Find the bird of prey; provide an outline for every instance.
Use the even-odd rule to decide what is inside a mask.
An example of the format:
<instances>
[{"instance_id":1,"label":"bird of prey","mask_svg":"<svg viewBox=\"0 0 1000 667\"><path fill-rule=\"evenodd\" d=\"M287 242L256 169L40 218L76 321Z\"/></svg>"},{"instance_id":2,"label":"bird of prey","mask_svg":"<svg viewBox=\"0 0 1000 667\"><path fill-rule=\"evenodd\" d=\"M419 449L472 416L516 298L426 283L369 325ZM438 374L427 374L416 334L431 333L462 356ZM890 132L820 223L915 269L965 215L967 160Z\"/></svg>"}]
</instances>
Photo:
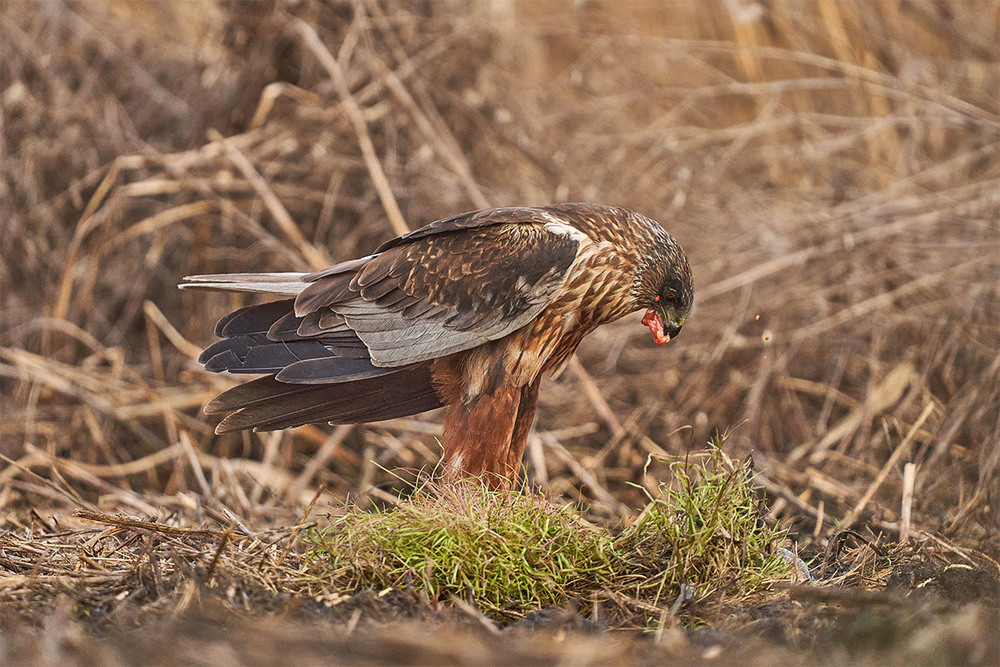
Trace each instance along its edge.
<instances>
[{"instance_id":1,"label":"bird of prey","mask_svg":"<svg viewBox=\"0 0 1000 667\"><path fill-rule=\"evenodd\" d=\"M549 206L484 209L442 219L382 244L373 254L312 273L251 273L190 276L180 287L272 294L283 299L239 309L219 320L215 333L222 338L204 351L199 360L208 370L268 375L231 388L205 406L206 413L225 413L216 433L245 429L272 430L319 422L354 423L392 419L448 405L442 440L445 478L481 477L493 487L508 487L517 478L528 432L534 417L541 375L559 373L588 332L634 311L647 309L642 322L660 345L677 336L692 308L693 290L689 262L679 243L655 221L629 210L593 204L561 204Z\"/></svg>"}]
</instances>

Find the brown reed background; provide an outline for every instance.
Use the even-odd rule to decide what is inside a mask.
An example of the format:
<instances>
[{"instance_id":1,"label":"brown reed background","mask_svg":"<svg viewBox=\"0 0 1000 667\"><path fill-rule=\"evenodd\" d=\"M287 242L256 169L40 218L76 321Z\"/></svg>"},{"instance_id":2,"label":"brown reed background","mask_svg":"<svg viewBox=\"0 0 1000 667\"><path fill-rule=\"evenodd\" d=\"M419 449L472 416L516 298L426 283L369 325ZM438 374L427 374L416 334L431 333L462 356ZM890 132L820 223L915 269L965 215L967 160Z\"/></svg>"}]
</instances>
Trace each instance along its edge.
<instances>
[{"instance_id":1,"label":"brown reed background","mask_svg":"<svg viewBox=\"0 0 1000 667\"><path fill-rule=\"evenodd\" d=\"M486 206L591 201L627 206L660 220L686 246L696 274L696 309L680 339L657 349L634 317L599 330L581 347L578 366L545 387L528 458L528 478L551 493L587 503L595 517L629 517L643 502L636 484L651 487L666 471L655 457L682 455L722 431L734 456L752 452L774 509L803 543L822 548L838 526L939 537L997 556L1000 435L1000 10L995 2L744 2L539 2L508 0L413 2L7 2L0 5L2 108L0 396L2 400L0 507L4 530L29 526L33 514L86 506L153 517L197 500L220 517L290 524L315 494L330 512L347 497L388 499L394 471L434 465L438 415L356 427L306 427L284 433L217 436L198 408L233 379L204 373L193 360L219 318L242 298L182 293L174 286L183 275L213 272L307 270L366 253L387 237L449 214ZM913 483L903 488L906 463L915 463ZM912 497L912 519L901 518L905 495Z\"/></svg>"}]
</instances>

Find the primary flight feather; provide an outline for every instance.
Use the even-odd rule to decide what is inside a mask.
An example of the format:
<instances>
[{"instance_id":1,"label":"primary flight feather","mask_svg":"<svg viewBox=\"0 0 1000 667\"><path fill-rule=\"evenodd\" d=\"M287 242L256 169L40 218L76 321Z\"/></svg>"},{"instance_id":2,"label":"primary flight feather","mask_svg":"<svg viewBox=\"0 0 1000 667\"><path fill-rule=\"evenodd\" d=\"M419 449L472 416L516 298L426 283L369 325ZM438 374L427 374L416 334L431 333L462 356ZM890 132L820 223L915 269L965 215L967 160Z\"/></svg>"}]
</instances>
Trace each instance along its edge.
<instances>
[{"instance_id":1,"label":"primary flight feather","mask_svg":"<svg viewBox=\"0 0 1000 667\"><path fill-rule=\"evenodd\" d=\"M405 416L448 405L443 437L445 474L452 479L480 475L493 485L507 485L516 478L536 406L540 376L559 372L588 332L634 311L646 309L643 321L660 345L677 336L692 308L693 292L690 268L683 249L657 222L626 209L588 204L562 204L550 206L485 209L443 219L384 243L372 255L341 263L317 273L226 274L187 277L181 287L268 293L287 298L237 310L220 320L215 331L222 339L205 350L199 360L208 370L267 375L225 391L206 406L206 412L226 414L215 431L221 433L240 429L273 430L317 422L358 423Z\"/></svg>"}]
</instances>

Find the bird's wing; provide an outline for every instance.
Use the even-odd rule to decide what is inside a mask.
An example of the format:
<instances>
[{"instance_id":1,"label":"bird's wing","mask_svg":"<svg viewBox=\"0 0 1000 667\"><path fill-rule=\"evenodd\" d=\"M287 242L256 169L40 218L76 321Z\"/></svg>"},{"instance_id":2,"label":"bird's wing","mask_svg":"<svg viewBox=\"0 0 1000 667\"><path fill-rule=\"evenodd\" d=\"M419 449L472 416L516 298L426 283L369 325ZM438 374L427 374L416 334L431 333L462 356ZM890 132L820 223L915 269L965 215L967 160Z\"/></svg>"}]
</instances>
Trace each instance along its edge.
<instances>
[{"instance_id":1,"label":"bird's wing","mask_svg":"<svg viewBox=\"0 0 1000 667\"><path fill-rule=\"evenodd\" d=\"M383 244L373 256L305 277L311 283L295 298L296 333L321 338L334 332L353 331L369 350L372 363L383 368L407 365L469 349L504 336L526 325L553 301L576 257L582 234L543 209L521 208L481 211L445 219Z\"/></svg>"}]
</instances>

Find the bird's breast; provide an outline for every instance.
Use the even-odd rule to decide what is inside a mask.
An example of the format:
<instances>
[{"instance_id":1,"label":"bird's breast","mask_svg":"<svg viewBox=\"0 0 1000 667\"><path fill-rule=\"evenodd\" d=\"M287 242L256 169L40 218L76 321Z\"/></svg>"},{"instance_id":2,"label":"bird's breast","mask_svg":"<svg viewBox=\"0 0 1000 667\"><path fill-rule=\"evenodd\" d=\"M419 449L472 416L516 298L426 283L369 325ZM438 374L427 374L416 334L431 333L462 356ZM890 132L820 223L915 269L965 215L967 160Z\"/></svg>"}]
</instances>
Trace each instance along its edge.
<instances>
[{"instance_id":1,"label":"bird's breast","mask_svg":"<svg viewBox=\"0 0 1000 667\"><path fill-rule=\"evenodd\" d=\"M462 400L469 401L481 394L490 394L509 383L521 387L528 386L544 373L555 375L564 367L584 337L598 326L615 320L636 309L631 293L635 268L609 241L596 242L587 240L582 242L576 258L551 302L534 320L507 336L459 354L460 361L454 364L462 378Z\"/></svg>"},{"instance_id":2,"label":"bird's breast","mask_svg":"<svg viewBox=\"0 0 1000 667\"><path fill-rule=\"evenodd\" d=\"M599 325L615 320L632 311L630 268L610 244L600 243L585 247L567 274L566 279L554 300L532 323L498 342L503 348L500 356L504 359L504 371L521 387L529 384L542 373L558 374L575 351L584 337Z\"/></svg>"},{"instance_id":3,"label":"bird's breast","mask_svg":"<svg viewBox=\"0 0 1000 667\"><path fill-rule=\"evenodd\" d=\"M618 251L617 247L608 242L583 244L576 260L567 273L563 288L549 308L563 315L567 328L584 327L589 329L615 320L634 310L633 299L631 294L634 268Z\"/></svg>"}]
</instances>

